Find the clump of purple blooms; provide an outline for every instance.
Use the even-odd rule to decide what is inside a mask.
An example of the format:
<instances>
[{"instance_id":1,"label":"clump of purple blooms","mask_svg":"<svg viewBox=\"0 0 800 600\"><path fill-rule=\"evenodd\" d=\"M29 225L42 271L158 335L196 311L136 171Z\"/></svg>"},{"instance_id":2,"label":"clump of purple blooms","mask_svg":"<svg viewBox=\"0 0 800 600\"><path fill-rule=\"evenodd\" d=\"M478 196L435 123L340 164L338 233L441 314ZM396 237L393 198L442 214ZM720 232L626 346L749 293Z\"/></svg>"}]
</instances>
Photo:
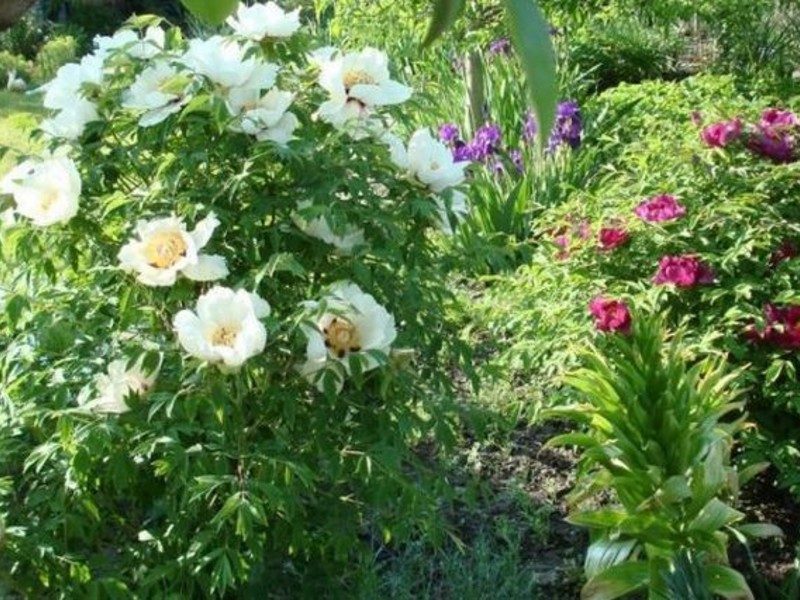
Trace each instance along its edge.
<instances>
[{"instance_id":1,"label":"clump of purple blooms","mask_svg":"<svg viewBox=\"0 0 800 600\"><path fill-rule=\"evenodd\" d=\"M488 122L479 128L471 140L464 140L457 125L450 123L440 125L438 134L441 141L450 147L456 161L480 162L486 165L499 175L507 172L504 158L514 166L516 171L520 173L524 172L524 151L519 148L504 148L502 131L497 124ZM578 105L572 101L566 101L559 104L557 110L556 121L547 144L547 154L553 154L560 146L568 146L573 149L579 148L582 136L582 121ZM532 144L538 132L538 124L532 111L526 111L522 126L521 137L524 143Z\"/></svg>"},{"instance_id":2,"label":"clump of purple blooms","mask_svg":"<svg viewBox=\"0 0 800 600\"><path fill-rule=\"evenodd\" d=\"M506 38L500 38L493 41L489 44L488 53L491 56L506 55L510 55L512 50L512 46L510 40Z\"/></svg>"},{"instance_id":3,"label":"clump of purple blooms","mask_svg":"<svg viewBox=\"0 0 800 600\"><path fill-rule=\"evenodd\" d=\"M573 150L580 146L582 134L582 121L578 105L573 101L566 101L558 104L555 124L548 141L547 150L550 153L554 152L559 147L563 145L569 145Z\"/></svg>"}]
</instances>

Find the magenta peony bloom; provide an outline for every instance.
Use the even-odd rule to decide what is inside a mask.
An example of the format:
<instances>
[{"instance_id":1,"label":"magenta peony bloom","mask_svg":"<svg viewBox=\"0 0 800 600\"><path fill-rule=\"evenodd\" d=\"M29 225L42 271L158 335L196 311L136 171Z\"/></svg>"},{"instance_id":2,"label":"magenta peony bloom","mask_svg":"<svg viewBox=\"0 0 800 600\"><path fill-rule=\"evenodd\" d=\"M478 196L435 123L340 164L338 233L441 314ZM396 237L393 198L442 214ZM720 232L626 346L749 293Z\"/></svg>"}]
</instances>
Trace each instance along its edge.
<instances>
[{"instance_id":1,"label":"magenta peony bloom","mask_svg":"<svg viewBox=\"0 0 800 600\"><path fill-rule=\"evenodd\" d=\"M796 142L795 137L785 130L760 126L752 131L748 141L748 147L752 152L769 159L776 163L785 163L792 162L795 158L794 153Z\"/></svg>"},{"instance_id":2,"label":"magenta peony bloom","mask_svg":"<svg viewBox=\"0 0 800 600\"><path fill-rule=\"evenodd\" d=\"M695 256L688 255L686 256L663 256L659 264L659 268L653 280L657 284L670 284L680 287L687 288L702 284L714 283L714 273L708 266Z\"/></svg>"},{"instance_id":3,"label":"magenta peony bloom","mask_svg":"<svg viewBox=\"0 0 800 600\"><path fill-rule=\"evenodd\" d=\"M613 299L605 298L600 295L592 300L589 305L589 310L595 319L595 326L599 331L610 332L619 332L625 334L630 333L631 323L631 316L627 305L622 301Z\"/></svg>"},{"instance_id":4,"label":"magenta peony bloom","mask_svg":"<svg viewBox=\"0 0 800 600\"><path fill-rule=\"evenodd\" d=\"M763 128L782 129L791 129L800 126L800 121L796 115L792 112L774 108L766 109L762 114L759 127Z\"/></svg>"},{"instance_id":5,"label":"magenta peony bloom","mask_svg":"<svg viewBox=\"0 0 800 600\"><path fill-rule=\"evenodd\" d=\"M725 121L712 124L704 128L700 134L703 142L710 147L717 147L722 148L739 138L742 132L742 122L738 118L729 121Z\"/></svg>"},{"instance_id":6,"label":"magenta peony bloom","mask_svg":"<svg viewBox=\"0 0 800 600\"><path fill-rule=\"evenodd\" d=\"M790 305L780 308L772 304L768 304L764 307L767 323L763 332L759 332L752 327L745 332L752 341L763 342L782 348L795 350L800 348L800 305Z\"/></svg>"},{"instance_id":7,"label":"magenta peony bloom","mask_svg":"<svg viewBox=\"0 0 800 600\"><path fill-rule=\"evenodd\" d=\"M770 257L769 264L771 267L775 267L781 262L795 258L799 255L796 245L790 241L784 241L781 245Z\"/></svg>"},{"instance_id":8,"label":"magenta peony bloom","mask_svg":"<svg viewBox=\"0 0 800 600\"><path fill-rule=\"evenodd\" d=\"M650 222L660 222L675 219L683 216L687 213L685 207L678 202L674 196L664 194L653 197L639 204L634 210L635 214L645 221Z\"/></svg>"},{"instance_id":9,"label":"magenta peony bloom","mask_svg":"<svg viewBox=\"0 0 800 600\"><path fill-rule=\"evenodd\" d=\"M604 227L599 230L598 238L601 251L610 251L627 243L630 239L630 235L625 229L610 227Z\"/></svg>"}]
</instances>

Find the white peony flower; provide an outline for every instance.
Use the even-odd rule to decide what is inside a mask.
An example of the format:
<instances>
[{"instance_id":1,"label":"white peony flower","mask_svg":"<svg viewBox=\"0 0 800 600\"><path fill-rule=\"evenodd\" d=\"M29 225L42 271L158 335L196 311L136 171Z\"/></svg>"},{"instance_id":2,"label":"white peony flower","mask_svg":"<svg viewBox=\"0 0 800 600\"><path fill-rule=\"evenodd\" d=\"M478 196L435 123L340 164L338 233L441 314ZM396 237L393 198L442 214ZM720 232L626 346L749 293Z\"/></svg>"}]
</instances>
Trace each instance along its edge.
<instances>
[{"instance_id":1,"label":"white peony flower","mask_svg":"<svg viewBox=\"0 0 800 600\"><path fill-rule=\"evenodd\" d=\"M341 390L343 383L342 369L346 374L350 372L349 358L357 355L361 360L362 370L375 369L380 363L367 351L375 351L388 354L397 334L394 317L370 295L365 293L355 284L348 282L340 282L333 285L324 303L325 311L318 319L315 327L304 327L304 332L308 338L305 363L298 367L302 375L315 382L320 390L324 389L324 372L328 370L333 374L337 389ZM312 310L319 310L319 304L311 302L306 306Z\"/></svg>"},{"instance_id":2,"label":"white peony flower","mask_svg":"<svg viewBox=\"0 0 800 600\"><path fill-rule=\"evenodd\" d=\"M145 285L154 286L169 286L174 284L179 273L194 281L213 281L227 276L228 271L225 259L221 256L200 254L199 251L206 246L219 222L213 213L199 222L193 232L188 232L182 219L173 216L149 221L139 221L136 227L138 238L125 245L117 255L124 270L138 273L137 280Z\"/></svg>"},{"instance_id":3,"label":"white peony flower","mask_svg":"<svg viewBox=\"0 0 800 600\"><path fill-rule=\"evenodd\" d=\"M436 197L435 200L438 212L438 223L441 231L447 235L452 235L454 230L450 215L452 213L456 226L464 220L470 211L469 203L466 195L458 191L453 191L451 195L449 210L444 200L440 197Z\"/></svg>"},{"instance_id":4,"label":"white peony flower","mask_svg":"<svg viewBox=\"0 0 800 600\"><path fill-rule=\"evenodd\" d=\"M206 362L218 364L224 370L237 369L248 359L262 352L265 348L267 336L265 326L258 320L269 315L270 307L267 302L255 294L242 290L234 291L228 288L214 287L198 299L196 313L189 310L182 310L174 317L174 326L181 345L190 354Z\"/></svg>"},{"instance_id":5,"label":"white peony flower","mask_svg":"<svg viewBox=\"0 0 800 600\"><path fill-rule=\"evenodd\" d=\"M63 155L52 157L37 161L26 161L16 167L0 181L0 193L13 195L16 204L15 211L19 214L31 219L34 225L47 226L68 221L77 214L81 188L81 180L75 164L72 160Z\"/></svg>"},{"instance_id":6,"label":"white peony flower","mask_svg":"<svg viewBox=\"0 0 800 600\"><path fill-rule=\"evenodd\" d=\"M96 48L94 54L104 60L111 54L120 52L134 58L143 59L150 59L163 52L165 45L165 31L160 27L154 25L147 28L144 37L140 38L137 32L129 29L116 31L113 36L95 36L93 41Z\"/></svg>"},{"instance_id":7,"label":"white peony flower","mask_svg":"<svg viewBox=\"0 0 800 600\"><path fill-rule=\"evenodd\" d=\"M55 78L37 90L45 92L43 103L46 108L55 110L70 109L77 99L82 97L81 89L83 85L88 84L101 85L103 78L103 59L93 55L87 55L78 63L71 63L63 66L58 70Z\"/></svg>"},{"instance_id":8,"label":"white peony flower","mask_svg":"<svg viewBox=\"0 0 800 600\"><path fill-rule=\"evenodd\" d=\"M189 98L187 91L189 81L174 68L165 61L159 61L139 74L129 90L124 93L122 106L129 109L146 111L139 119L139 126L144 127L152 126L162 122L171 115L179 111Z\"/></svg>"},{"instance_id":9,"label":"white peony flower","mask_svg":"<svg viewBox=\"0 0 800 600\"><path fill-rule=\"evenodd\" d=\"M373 108L405 102L411 95L412 89L389 78L388 58L384 53L372 48L367 48L359 52L338 55L320 64L319 84L330 94L330 99L322 104L317 113L320 118L338 128L343 128L350 122L367 120Z\"/></svg>"},{"instance_id":10,"label":"white peony flower","mask_svg":"<svg viewBox=\"0 0 800 600\"><path fill-rule=\"evenodd\" d=\"M455 163L451 151L443 143L433 137L428 129L420 129L415 132L410 139L407 152L397 138L391 134L383 136L384 141L389 145L391 159L400 168L407 171L409 175L415 177L434 192L439 193L450 187L455 186L463 182L465 178L464 170L469 163L465 161Z\"/></svg>"},{"instance_id":11,"label":"white peony flower","mask_svg":"<svg viewBox=\"0 0 800 600\"><path fill-rule=\"evenodd\" d=\"M143 394L150 390L154 384L158 374L159 366L152 373L146 373L143 369L143 354L134 365L129 369L126 360L116 360L109 363L106 374L98 374L95 379L95 386L99 395L87 403L85 407L99 413L107 413L120 414L128 411L129 407L125 401L131 393Z\"/></svg>"},{"instance_id":12,"label":"white peony flower","mask_svg":"<svg viewBox=\"0 0 800 600\"><path fill-rule=\"evenodd\" d=\"M335 247L343 254L347 254L351 252L355 246L361 245L365 243L364 233L363 229L358 228L351 226L347 227L342 235L336 235L331 228L324 216L319 216L310 220L306 220L299 213L293 213L292 218L297 227L307 235L321 240ZM309 201L304 201L297 204L297 209L302 211L313 204Z\"/></svg>"},{"instance_id":13,"label":"white peony flower","mask_svg":"<svg viewBox=\"0 0 800 600\"><path fill-rule=\"evenodd\" d=\"M270 140L284 146L293 139L293 133L299 124L297 117L293 114L287 111L293 100L295 95L274 88L262 96L259 90L251 88L236 88L229 91L227 104L229 111L235 116L240 116L230 127L233 131L240 131L254 136L260 141Z\"/></svg>"},{"instance_id":14,"label":"white peony flower","mask_svg":"<svg viewBox=\"0 0 800 600\"><path fill-rule=\"evenodd\" d=\"M323 46L307 53L306 57L310 64L320 69L325 63L330 62L335 54L339 52L338 48L331 46Z\"/></svg>"},{"instance_id":15,"label":"white peony flower","mask_svg":"<svg viewBox=\"0 0 800 600\"><path fill-rule=\"evenodd\" d=\"M206 40L192 39L189 43L189 47L183 56L182 62L196 73L206 77L216 84L224 88L251 88L261 90L268 89L274 85L278 70L277 66L254 58L244 58L249 46L243 46L234 40L220 36L214 36Z\"/></svg>"},{"instance_id":16,"label":"white peony flower","mask_svg":"<svg viewBox=\"0 0 800 600\"><path fill-rule=\"evenodd\" d=\"M75 97L71 105L61 110L53 117L43 120L39 125L39 129L44 132L46 136L52 139L61 139L71 141L77 140L83 133L87 123L100 119L95 103L80 97Z\"/></svg>"},{"instance_id":17,"label":"white peony flower","mask_svg":"<svg viewBox=\"0 0 800 600\"><path fill-rule=\"evenodd\" d=\"M299 14L300 8L288 13L282 10L275 2L270 1L265 4L255 4L249 7L240 3L236 15L228 18L227 23L237 34L254 41L259 41L265 38L288 38L300 28Z\"/></svg>"}]
</instances>

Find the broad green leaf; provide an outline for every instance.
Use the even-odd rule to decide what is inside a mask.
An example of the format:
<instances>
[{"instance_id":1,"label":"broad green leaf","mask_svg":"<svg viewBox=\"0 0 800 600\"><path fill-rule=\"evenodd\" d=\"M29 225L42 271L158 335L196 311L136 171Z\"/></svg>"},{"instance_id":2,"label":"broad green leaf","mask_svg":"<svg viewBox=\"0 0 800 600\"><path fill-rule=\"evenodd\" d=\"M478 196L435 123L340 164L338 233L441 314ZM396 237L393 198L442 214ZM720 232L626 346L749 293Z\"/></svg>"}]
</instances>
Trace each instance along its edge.
<instances>
[{"instance_id":1,"label":"broad green leaf","mask_svg":"<svg viewBox=\"0 0 800 600\"><path fill-rule=\"evenodd\" d=\"M581 600L613 600L634 592L647 585L649 578L649 571L648 564L644 562L628 562L611 567L588 581L581 591Z\"/></svg>"},{"instance_id":2,"label":"broad green leaf","mask_svg":"<svg viewBox=\"0 0 800 600\"><path fill-rule=\"evenodd\" d=\"M628 515L625 511L610 509L599 509L592 511L587 511L570 514L565 520L573 524L578 525L595 528L607 528L616 527L626 519Z\"/></svg>"},{"instance_id":3,"label":"broad green leaf","mask_svg":"<svg viewBox=\"0 0 800 600\"><path fill-rule=\"evenodd\" d=\"M463 9L465 2L464 0L434 0L434 5L433 12L427 33L422 43L423 47L427 47L453 25L456 20Z\"/></svg>"},{"instance_id":4,"label":"broad green leaf","mask_svg":"<svg viewBox=\"0 0 800 600\"><path fill-rule=\"evenodd\" d=\"M748 537L754 538L777 537L783 537L784 533L780 528L775 525L768 523L749 523L735 527L738 531Z\"/></svg>"},{"instance_id":5,"label":"broad green leaf","mask_svg":"<svg viewBox=\"0 0 800 600\"><path fill-rule=\"evenodd\" d=\"M238 0L180 0L184 5L192 14L213 25L221 25L231 13L233 13L238 5Z\"/></svg>"},{"instance_id":6,"label":"broad green leaf","mask_svg":"<svg viewBox=\"0 0 800 600\"><path fill-rule=\"evenodd\" d=\"M549 27L535 0L504 0L512 42L524 68L534 110L538 119L540 140L547 141L554 122L558 90L555 65L555 57L550 37Z\"/></svg>"},{"instance_id":7,"label":"broad green leaf","mask_svg":"<svg viewBox=\"0 0 800 600\"><path fill-rule=\"evenodd\" d=\"M599 443L593 435L581 433L571 433L556 436L547 441L545 448L569 445L581 447L590 447L597 446Z\"/></svg>"},{"instance_id":8,"label":"broad green leaf","mask_svg":"<svg viewBox=\"0 0 800 600\"><path fill-rule=\"evenodd\" d=\"M707 565L704 569L705 577L708 585L709 591L720 595L729 600L754 600L753 594L742 575L738 572L728 567L721 565Z\"/></svg>"},{"instance_id":9,"label":"broad green leaf","mask_svg":"<svg viewBox=\"0 0 800 600\"><path fill-rule=\"evenodd\" d=\"M637 541L633 539L623 540L613 540L606 538L602 538L592 543L588 548L584 566L586 576L591 579L593 577L616 565L620 564L629 559L637 545Z\"/></svg>"},{"instance_id":10,"label":"broad green leaf","mask_svg":"<svg viewBox=\"0 0 800 600\"><path fill-rule=\"evenodd\" d=\"M724 526L744 517L744 514L738 511L716 498L712 498L705 506L690 525L689 529L712 533Z\"/></svg>"},{"instance_id":11,"label":"broad green leaf","mask_svg":"<svg viewBox=\"0 0 800 600\"><path fill-rule=\"evenodd\" d=\"M739 485L744 485L754 477L769 467L771 463L765 462L760 462L737 469L738 473Z\"/></svg>"},{"instance_id":12,"label":"broad green leaf","mask_svg":"<svg viewBox=\"0 0 800 600\"><path fill-rule=\"evenodd\" d=\"M661 491L661 500L666 503L671 503L680 501L691 496L691 490L686 477L678 475L669 478L664 484Z\"/></svg>"}]
</instances>

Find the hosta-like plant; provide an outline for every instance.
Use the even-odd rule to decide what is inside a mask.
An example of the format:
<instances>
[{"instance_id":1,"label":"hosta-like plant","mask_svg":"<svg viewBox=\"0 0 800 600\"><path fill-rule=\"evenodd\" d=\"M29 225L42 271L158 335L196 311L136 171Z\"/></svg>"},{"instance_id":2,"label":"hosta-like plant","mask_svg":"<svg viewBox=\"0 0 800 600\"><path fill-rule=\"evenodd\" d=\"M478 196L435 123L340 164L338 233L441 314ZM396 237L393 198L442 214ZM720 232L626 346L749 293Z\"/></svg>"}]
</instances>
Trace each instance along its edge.
<instances>
[{"instance_id":1,"label":"hosta-like plant","mask_svg":"<svg viewBox=\"0 0 800 600\"><path fill-rule=\"evenodd\" d=\"M348 558L358 545L434 527L439 494L408 448L427 436L446 444L453 436L450 369L461 351L445 317L451 298L435 238L458 224L451 207L464 178L464 165L438 161L448 151L425 132L416 134L406 154L408 132L391 130L413 90L399 81L386 54L376 49L316 49L296 12L283 12L272 3L266 8L241 8L220 35L191 39L156 19L140 18L112 37L96 39L96 52L62 69L44 89L44 105L53 112L40 128L52 152L27 159L2 180L0 202L13 213L2 233L4 312L0 320L0 514L6 525L0 553L0 594L33 597L195 597L233 593L258 570L273 583L282 565L302 574L303 565Z\"/></svg>"},{"instance_id":2,"label":"hosta-like plant","mask_svg":"<svg viewBox=\"0 0 800 600\"><path fill-rule=\"evenodd\" d=\"M586 402L548 411L549 416L565 417L584 425L587 432L567 434L552 439L549 444L570 444L582 447L581 474L571 497L575 507L568 521L591 529L591 542L584 567L588 578L581 597L592 600L611 599L647 589L651 598L667 598L669 586L676 585L675 568L687 573L679 558L689 551L702 568L701 574L711 592L730 598L753 598L742 576L728 566L727 547L733 531L738 537L780 535L780 529L767 524L742 524L745 515L735 509L740 487L764 465L756 465L740 470L730 464L730 453L737 434L747 425L734 383L738 373L726 373L724 361L712 358L698 359L677 335L667 342L659 320L634 317L630 333L608 333L603 350L587 354L584 367L569 377L568 382L584 397ZM584 503L588 498L596 500L601 493L611 493L610 503L587 509Z\"/></svg>"}]
</instances>

